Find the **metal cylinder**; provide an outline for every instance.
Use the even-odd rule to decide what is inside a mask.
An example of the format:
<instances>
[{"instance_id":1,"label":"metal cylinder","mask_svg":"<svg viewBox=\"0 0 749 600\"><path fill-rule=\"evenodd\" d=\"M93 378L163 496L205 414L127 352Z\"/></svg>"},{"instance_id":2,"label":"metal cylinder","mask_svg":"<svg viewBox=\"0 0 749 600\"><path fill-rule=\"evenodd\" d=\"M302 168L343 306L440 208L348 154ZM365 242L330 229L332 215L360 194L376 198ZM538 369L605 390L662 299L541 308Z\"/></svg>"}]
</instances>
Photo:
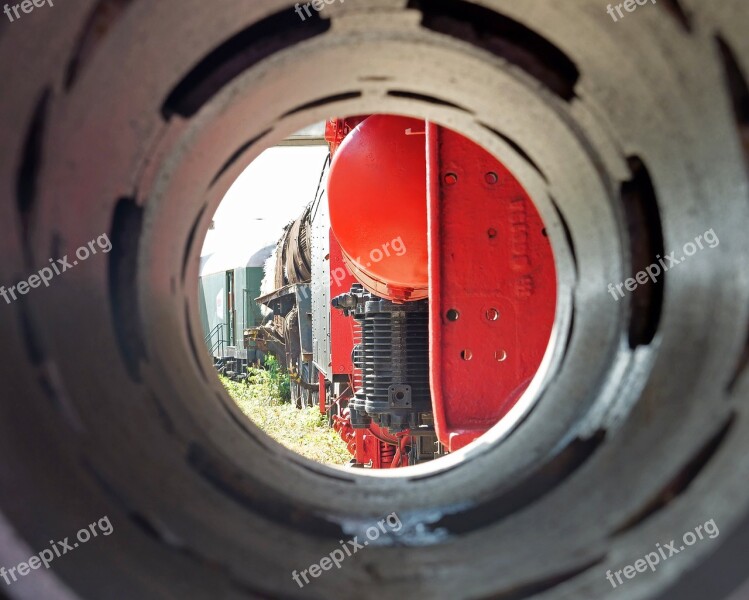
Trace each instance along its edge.
<instances>
[{"instance_id":1,"label":"metal cylinder","mask_svg":"<svg viewBox=\"0 0 749 600\"><path fill-rule=\"evenodd\" d=\"M275 288L279 289L289 284L308 283L311 279L311 261L310 220L311 206L307 206L301 215L285 229L284 233L278 243L275 276Z\"/></svg>"},{"instance_id":2,"label":"metal cylinder","mask_svg":"<svg viewBox=\"0 0 749 600\"><path fill-rule=\"evenodd\" d=\"M350 271L367 289L378 296L398 302L417 301L428 296L428 277L426 141L424 120L386 115L375 115L364 120L349 134L337 150L331 166L328 187L331 226L341 246Z\"/></svg>"},{"instance_id":3,"label":"metal cylinder","mask_svg":"<svg viewBox=\"0 0 749 600\"><path fill-rule=\"evenodd\" d=\"M362 286L356 285L352 289L351 293L335 299L333 305L351 312L357 324L357 344L353 354L358 384L354 399L350 405L354 427L366 427L370 420L393 432L415 427L420 424L420 414L431 411L428 358L429 346L428 317L428 302L424 301L401 304L378 298L364 291Z\"/></svg>"}]
</instances>

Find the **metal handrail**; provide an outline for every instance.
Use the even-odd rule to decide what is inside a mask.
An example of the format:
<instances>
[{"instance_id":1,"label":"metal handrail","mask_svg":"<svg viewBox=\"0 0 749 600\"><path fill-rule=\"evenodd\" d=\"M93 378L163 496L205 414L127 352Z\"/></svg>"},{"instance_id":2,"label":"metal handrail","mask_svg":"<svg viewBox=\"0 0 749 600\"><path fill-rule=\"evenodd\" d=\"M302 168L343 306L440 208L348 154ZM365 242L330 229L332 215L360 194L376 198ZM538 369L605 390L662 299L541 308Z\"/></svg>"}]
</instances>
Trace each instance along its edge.
<instances>
[{"instance_id":1,"label":"metal handrail","mask_svg":"<svg viewBox=\"0 0 749 600\"><path fill-rule=\"evenodd\" d=\"M208 333L205 337L205 341L207 345L211 339L212 339L214 335L220 328L224 326L223 324L218 324L212 329L210 333Z\"/></svg>"},{"instance_id":2,"label":"metal handrail","mask_svg":"<svg viewBox=\"0 0 749 600\"><path fill-rule=\"evenodd\" d=\"M205 342L212 357L216 351L220 349L220 354L223 359L224 349L227 340L224 336L224 324L219 324L213 328L209 334L205 338ZM212 341L215 335L216 341Z\"/></svg>"}]
</instances>

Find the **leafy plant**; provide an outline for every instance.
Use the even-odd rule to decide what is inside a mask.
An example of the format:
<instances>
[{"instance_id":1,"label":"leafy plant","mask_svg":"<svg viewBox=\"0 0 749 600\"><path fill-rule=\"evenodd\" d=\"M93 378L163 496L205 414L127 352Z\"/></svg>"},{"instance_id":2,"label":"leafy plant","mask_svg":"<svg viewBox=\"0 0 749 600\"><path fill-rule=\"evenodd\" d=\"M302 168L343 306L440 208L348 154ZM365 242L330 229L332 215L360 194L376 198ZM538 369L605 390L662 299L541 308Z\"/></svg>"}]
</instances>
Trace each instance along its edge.
<instances>
[{"instance_id":1,"label":"leafy plant","mask_svg":"<svg viewBox=\"0 0 749 600\"><path fill-rule=\"evenodd\" d=\"M268 354L265 358L264 364L266 369L270 376L271 383L274 387L278 398L282 401L291 401L291 387L289 374L283 371L276 357L272 355Z\"/></svg>"}]
</instances>

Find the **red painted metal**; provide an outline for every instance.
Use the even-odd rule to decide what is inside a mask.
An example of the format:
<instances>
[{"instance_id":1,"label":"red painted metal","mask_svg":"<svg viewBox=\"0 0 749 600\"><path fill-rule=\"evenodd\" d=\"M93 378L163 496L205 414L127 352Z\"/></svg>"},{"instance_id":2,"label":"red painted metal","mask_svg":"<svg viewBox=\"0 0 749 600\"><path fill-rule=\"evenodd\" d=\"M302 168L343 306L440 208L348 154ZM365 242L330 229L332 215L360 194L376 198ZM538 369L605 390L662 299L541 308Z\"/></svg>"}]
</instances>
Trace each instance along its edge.
<instances>
[{"instance_id":1,"label":"red painted metal","mask_svg":"<svg viewBox=\"0 0 749 600\"><path fill-rule=\"evenodd\" d=\"M358 464L365 465L371 468L377 469L384 468L382 461L382 453L381 442L368 430L356 429L356 460Z\"/></svg>"},{"instance_id":2,"label":"red painted metal","mask_svg":"<svg viewBox=\"0 0 749 600\"><path fill-rule=\"evenodd\" d=\"M423 299L428 293L428 243L427 239L425 133L423 121L404 117L376 115L366 119L345 137L335 153L330 172L328 186L331 226L342 248L345 259L355 277L368 289L379 296L398 302ZM341 129L336 129L338 136L330 135L338 142Z\"/></svg>"},{"instance_id":3,"label":"red painted metal","mask_svg":"<svg viewBox=\"0 0 749 600\"><path fill-rule=\"evenodd\" d=\"M395 468L408 466L408 457L407 448L410 444L411 440L411 434L410 430L405 430L396 434L398 438L397 449L390 466L391 468Z\"/></svg>"},{"instance_id":4,"label":"red painted metal","mask_svg":"<svg viewBox=\"0 0 749 600\"><path fill-rule=\"evenodd\" d=\"M324 374L321 372L319 372L319 408L321 414L326 414L327 408L326 380Z\"/></svg>"},{"instance_id":5,"label":"red painted metal","mask_svg":"<svg viewBox=\"0 0 749 600\"><path fill-rule=\"evenodd\" d=\"M450 452L463 447L497 423L516 404L539 367L550 338L556 303L556 276L553 254L540 217L528 196L514 177L485 150L454 132L413 119L379 116L330 121L326 134L335 156L329 182L331 222L338 236L331 234L331 298L346 292L356 280L376 294L398 302L430 297L430 364L434 417L438 437ZM407 447L412 440L408 431L396 437L373 425L367 430L353 430L346 408L335 425L358 463L380 469L407 465ZM353 321L334 310L331 317L332 365L335 374L352 374ZM401 238L411 261L369 261L371 250L381 248L387 239ZM427 241L426 217L431 235ZM427 265L426 276L418 270Z\"/></svg>"},{"instance_id":6,"label":"red painted metal","mask_svg":"<svg viewBox=\"0 0 749 600\"><path fill-rule=\"evenodd\" d=\"M333 428L340 436L346 445L349 452L354 456L356 456L356 433L351 424L349 412L349 408L345 408L340 415L333 415Z\"/></svg>"},{"instance_id":7,"label":"red painted metal","mask_svg":"<svg viewBox=\"0 0 749 600\"><path fill-rule=\"evenodd\" d=\"M440 440L450 452L461 448L492 427L514 406L539 368L550 339L556 306L556 272L552 250L541 219L529 196L509 171L484 149L460 135L430 123L427 127L429 190L428 206L430 237L430 363L432 398L436 430Z\"/></svg>"},{"instance_id":8,"label":"red painted metal","mask_svg":"<svg viewBox=\"0 0 749 600\"><path fill-rule=\"evenodd\" d=\"M376 469L392 467L397 453L397 445L385 441L388 434L373 424L370 429L354 429L351 423L348 406L338 410L339 414L333 416L333 428L341 437L357 464ZM352 358L352 350L354 346L354 320L338 311L330 311L331 354L330 371L333 375L348 375L351 388L345 397L350 397L355 389L354 370ZM353 275L351 261L346 259L339 242L331 227L330 234L330 253L328 257L330 270L330 299L349 292L358 279ZM345 119L332 119L327 122L325 136L330 146L331 155L335 156L347 136L368 117L362 116ZM322 412L324 376L321 375L320 392ZM336 398L333 402L341 406L345 398Z\"/></svg>"},{"instance_id":9,"label":"red painted metal","mask_svg":"<svg viewBox=\"0 0 749 600\"><path fill-rule=\"evenodd\" d=\"M354 370L352 359L352 351L354 344L354 324L353 319L344 315L341 311L333 310L330 313L331 358L330 369L334 375L344 375L353 376ZM340 245L331 229L330 236L330 253L329 257L330 273L330 299L334 298L350 291L353 284L358 282L349 270L345 262Z\"/></svg>"},{"instance_id":10,"label":"red painted metal","mask_svg":"<svg viewBox=\"0 0 749 600\"><path fill-rule=\"evenodd\" d=\"M340 436L357 463L372 468L393 468L408 466L408 447L412 443L410 430L406 430L395 435L390 434L375 423L371 423L369 429L354 429L351 423L349 410L347 406L342 410L340 415L333 415L333 428Z\"/></svg>"},{"instance_id":11,"label":"red painted metal","mask_svg":"<svg viewBox=\"0 0 749 600\"><path fill-rule=\"evenodd\" d=\"M367 118L367 116L359 116L343 119L339 119L333 118L328 120L326 124L325 138L329 145L332 157L334 156L342 142L354 128Z\"/></svg>"},{"instance_id":12,"label":"red painted metal","mask_svg":"<svg viewBox=\"0 0 749 600\"><path fill-rule=\"evenodd\" d=\"M335 414L333 427L346 444L348 450L354 458L357 464L376 469L385 468L392 468L396 466L405 466L402 459L398 458L398 465L394 462L397 455L397 445L401 441L395 439L391 442L381 441L390 437L374 423L367 429L354 429L351 424L349 409L344 407L340 416Z\"/></svg>"}]
</instances>

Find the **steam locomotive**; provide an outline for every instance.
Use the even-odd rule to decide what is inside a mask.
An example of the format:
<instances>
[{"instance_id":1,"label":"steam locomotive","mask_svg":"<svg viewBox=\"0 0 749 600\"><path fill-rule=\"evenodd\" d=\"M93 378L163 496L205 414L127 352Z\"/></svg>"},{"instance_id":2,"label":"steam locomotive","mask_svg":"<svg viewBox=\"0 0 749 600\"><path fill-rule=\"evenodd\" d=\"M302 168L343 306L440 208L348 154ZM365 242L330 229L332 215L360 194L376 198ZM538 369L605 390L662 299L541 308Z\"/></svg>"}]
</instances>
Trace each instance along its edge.
<instances>
[{"instance_id":1,"label":"steam locomotive","mask_svg":"<svg viewBox=\"0 0 749 600\"><path fill-rule=\"evenodd\" d=\"M521 186L494 156L463 136L434 124L406 117L375 115L328 121L325 136L331 150L314 200L286 230L276 246L272 291L256 299L273 313L267 324L245 331L246 339L277 358L292 377L292 400L299 406L317 406L349 447L352 467L393 468L423 463L463 447L511 413L541 365L551 335L556 301L556 277L552 250L539 213Z\"/></svg>"}]
</instances>

